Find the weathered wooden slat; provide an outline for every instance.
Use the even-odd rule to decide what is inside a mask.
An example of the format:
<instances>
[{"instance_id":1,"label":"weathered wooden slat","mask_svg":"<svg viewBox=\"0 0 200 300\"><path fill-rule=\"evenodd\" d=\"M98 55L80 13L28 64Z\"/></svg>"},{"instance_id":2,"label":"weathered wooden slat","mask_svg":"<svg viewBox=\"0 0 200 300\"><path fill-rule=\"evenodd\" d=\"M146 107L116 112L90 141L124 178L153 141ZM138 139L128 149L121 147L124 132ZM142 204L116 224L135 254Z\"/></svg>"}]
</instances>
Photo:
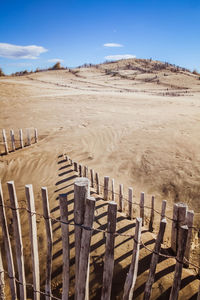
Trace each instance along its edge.
<instances>
[{"instance_id":1,"label":"weathered wooden slat","mask_svg":"<svg viewBox=\"0 0 200 300\"><path fill-rule=\"evenodd\" d=\"M0 250L0 300L4 300L6 299L5 297L5 293L4 289L5 289L4 272L3 264L2 260L1 249Z\"/></svg>"},{"instance_id":2,"label":"weathered wooden slat","mask_svg":"<svg viewBox=\"0 0 200 300\"><path fill-rule=\"evenodd\" d=\"M200 229L198 232L198 245L199 247L198 246L199 252L200 254ZM200 255L199 257L199 267L198 274L200 278ZM199 283L200 285L200 280ZM200 289L200 286L199 287Z\"/></svg>"},{"instance_id":3,"label":"weathered wooden slat","mask_svg":"<svg viewBox=\"0 0 200 300\"><path fill-rule=\"evenodd\" d=\"M103 278L103 283L102 287L101 300L106 300L110 299L111 293L112 283L114 264L114 249L115 239L116 225L117 207L117 203L113 201L112 201L108 203L108 220L107 222L108 226L107 231L106 246L104 263Z\"/></svg>"},{"instance_id":4,"label":"weathered wooden slat","mask_svg":"<svg viewBox=\"0 0 200 300\"><path fill-rule=\"evenodd\" d=\"M78 172L78 163L76 162L74 162L74 171L77 172Z\"/></svg>"},{"instance_id":5,"label":"weathered wooden slat","mask_svg":"<svg viewBox=\"0 0 200 300\"><path fill-rule=\"evenodd\" d=\"M14 269L13 258L10 240L10 236L9 235L7 222L4 205L3 193L1 183L0 181L0 221L2 229L4 244L6 255L7 260L7 264L9 280L10 287L11 297L12 300L16 300L17 298L16 288L15 277L15 273Z\"/></svg>"},{"instance_id":6,"label":"weathered wooden slat","mask_svg":"<svg viewBox=\"0 0 200 300\"><path fill-rule=\"evenodd\" d=\"M96 177L96 192L99 196L100 194L100 186L99 175L96 171L95 179Z\"/></svg>"},{"instance_id":7,"label":"weathered wooden slat","mask_svg":"<svg viewBox=\"0 0 200 300\"><path fill-rule=\"evenodd\" d=\"M133 188L129 187L128 190L128 218L131 219L133 218L133 209L132 204L133 206L132 202L133 204Z\"/></svg>"},{"instance_id":8,"label":"weathered wooden slat","mask_svg":"<svg viewBox=\"0 0 200 300\"><path fill-rule=\"evenodd\" d=\"M159 254L161 247L161 243L162 243L165 230L166 226L166 219L162 219L160 223L159 233L158 234L155 244L154 252L152 255L151 261L148 278L146 283L145 288L143 300L147 300L150 299L151 292L153 283L154 283L155 277L156 268L159 258Z\"/></svg>"},{"instance_id":9,"label":"weathered wooden slat","mask_svg":"<svg viewBox=\"0 0 200 300\"><path fill-rule=\"evenodd\" d=\"M140 218L136 218L136 226L134 238L134 243L133 250L132 259L128 274L127 275L124 287L123 300L132 300L133 298L133 293L137 277L138 268L139 256L140 243L141 235L142 219Z\"/></svg>"},{"instance_id":10,"label":"weathered wooden slat","mask_svg":"<svg viewBox=\"0 0 200 300\"><path fill-rule=\"evenodd\" d=\"M107 201L108 201L108 194L109 180L109 176L105 176L104 179L104 200Z\"/></svg>"},{"instance_id":11,"label":"weathered wooden slat","mask_svg":"<svg viewBox=\"0 0 200 300\"><path fill-rule=\"evenodd\" d=\"M178 241L178 247L176 264L175 268L173 284L172 287L169 300L177 300L178 298L180 288L181 284L181 279L183 264L183 260L186 247L188 232L188 226L186 225L182 226L181 226L179 230Z\"/></svg>"},{"instance_id":12,"label":"weathered wooden slat","mask_svg":"<svg viewBox=\"0 0 200 300\"><path fill-rule=\"evenodd\" d=\"M38 143L38 131L35 127L34 131L35 143Z\"/></svg>"},{"instance_id":13,"label":"weathered wooden slat","mask_svg":"<svg viewBox=\"0 0 200 300\"><path fill-rule=\"evenodd\" d=\"M172 249L174 253L176 253L177 241L177 234L178 230L177 230L178 214L178 205L175 203L173 207L173 219L172 223L171 238L171 249Z\"/></svg>"},{"instance_id":14,"label":"weathered wooden slat","mask_svg":"<svg viewBox=\"0 0 200 300\"><path fill-rule=\"evenodd\" d=\"M46 266L46 275L45 288L45 292L48 296L45 297L46 299L47 300L51 299L50 294L51 296L51 281L52 263L52 259L53 241L52 226L50 216L49 203L48 196L48 192L46 187L42 187L41 190L43 206L43 212L45 224L46 232L47 243Z\"/></svg>"},{"instance_id":15,"label":"weathered wooden slat","mask_svg":"<svg viewBox=\"0 0 200 300\"><path fill-rule=\"evenodd\" d=\"M21 284L19 284L20 298L20 299L25 300L26 300L26 289L25 268L24 262L23 247L22 236L20 218L18 207L18 202L15 188L14 181L9 181L7 183L11 207L13 207L12 211L13 221L14 236L15 242L16 255L18 274L19 280Z\"/></svg>"},{"instance_id":16,"label":"weathered wooden slat","mask_svg":"<svg viewBox=\"0 0 200 300\"><path fill-rule=\"evenodd\" d=\"M35 208L35 204L32 186L33 185L29 184L25 186L25 190L28 207L29 227L31 246L32 264L33 272L33 276L34 296L34 300L39 300L40 298L40 293L39 295L40 287L40 283L39 264L38 250L37 231L36 219Z\"/></svg>"},{"instance_id":17,"label":"weathered wooden slat","mask_svg":"<svg viewBox=\"0 0 200 300\"><path fill-rule=\"evenodd\" d=\"M83 225L84 219L85 209L85 205L87 197L90 195L90 183L88 178L83 177L79 177L75 179L74 188L74 219L76 224L79 225ZM81 243L82 231L81 227L77 226L75 226L75 300L80 300L77 298L78 292L78 283L79 265L80 257Z\"/></svg>"},{"instance_id":18,"label":"weathered wooden slat","mask_svg":"<svg viewBox=\"0 0 200 300\"><path fill-rule=\"evenodd\" d=\"M60 219L62 223L61 224L62 238L63 258L63 264L62 283L62 300L68 300L69 292L69 287L70 269L69 265L70 255L69 236L68 216L67 196L67 194L60 194L59 196L60 210Z\"/></svg>"},{"instance_id":19,"label":"weathered wooden slat","mask_svg":"<svg viewBox=\"0 0 200 300\"><path fill-rule=\"evenodd\" d=\"M91 187L94 188L94 170L92 169L90 169L90 175L91 183Z\"/></svg>"},{"instance_id":20,"label":"weathered wooden slat","mask_svg":"<svg viewBox=\"0 0 200 300\"><path fill-rule=\"evenodd\" d=\"M4 128L2 131L2 133L4 146L5 150L5 154L8 154L9 152L8 147L6 133Z\"/></svg>"},{"instance_id":21,"label":"weathered wooden slat","mask_svg":"<svg viewBox=\"0 0 200 300\"><path fill-rule=\"evenodd\" d=\"M79 164L79 176L82 177L83 175L82 170L82 166L83 165Z\"/></svg>"},{"instance_id":22,"label":"weathered wooden slat","mask_svg":"<svg viewBox=\"0 0 200 300\"><path fill-rule=\"evenodd\" d=\"M27 128L27 145L30 146L31 144L30 130L31 129Z\"/></svg>"},{"instance_id":23,"label":"weathered wooden slat","mask_svg":"<svg viewBox=\"0 0 200 300\"><path fill-rule=\"evenodd\" d=\"M86 166L84 166L84 171L83 176L87 178L88 178L88 167Z\"/></svg>"},{"instance_id":24,"label":"weathered wooden slat","mask_svg":"<svg viewBox=\"0 0 200 300\"><path fill-rule=\"evenodd\" d=\"M165 216L167 201L165 200L162 201L161 214L161 219L165 218Z\"/></svg>"},{"instance_id":25,"label":"weathered wooden slat","mask_svg":"<svg viewBox=\"0 0 200 300\"><path fill-rule=\"evenodd\" d=\"M124 211L124 206L123 191L123 184L120 184L119 187L119 211L122 212Z\"/></svg>"},{"instance_id":26,"label":"weathered wooden slat","mask_svg":"<svg viewBox=\"0 0 200 300\"><path fill-rule=\"evenodd\" d=\"M23 133L22 129L19 129L19 133L20 147L23 148L24 146L23 137Z\"/></svg>"},{"instance_id":27,"label":"weathered wooden slat","mask_svg":"<svg viewBox=\"0 0 200 300\"><path fill-rule=\"evenodd\" d=\"M83 228L81 240L81 245L80 260L79 264L78 285L78 290L77 299L79 300L83 300L87 299L89 300L89 284L88 286L89 279L88 275L89 273L88 269L89 267L90 247L92 232L93 222L94 218L95 202L95 198L91 197L86 198L86 203Z\"/></svg>"},{"instance_id":28,"label":"weathered wooden slat","mask_svg":"<svg viewBox=\"0 0 200 300\"><path fill-rule=\"evenodd\" d=\"M142 226L144 226L144 192L141 192L140 203L140 218L142 218Z\"/></svg>"},{"instance_id":29,"label":"weathered wooden slat","mask_svg":"<svg viewBox=\"0 0 200 300\"><path fill-rule=\"evenodd\" d=\"M197 297L197 300L200 300L200 279L199 281L199 289Z\"/></svg>"},{"instance_id":30,"label":"weathered wooden slat","mask_svg":"<svg viewBox=\"0 0 200 300\"><path fill-rule=\"evenodd\" d=\"M149 230L151 232L153 232L154 226L153 228L154 220L154 200L155 200L154 196L152 196L151 201L151 211L150 215Z\"/></svg>"},{"instance_id":31,"label":"weathered wooden slat","mask_svg":"<svg viewBox=\"0 0 200 300\"><path fill-rule=\"evenodd\" d=\"M187 205L183 203L176 203L175 205L174 203L173 216L172 228L171 239L171 248L176 255L178 247L178 242L179 230L181 226L185 224L186 220Z\"/></svg>"},{"instance_id":32,"label":"weathered wooden slat","mask_svg":"<svg viewBox=\"0 0 200 300\"><path fill-rule=\"evenodd\" d=\"M194 217L194 211L192 210L188 210L186 216L186 224L188 227L188 234L185 253L185 257L189 262L190 257L190 253L192 240L192 229ZM186 261L184 265L187 267L189 267L188 261L187 263Z\"/></svg>"},{"instance_id":33,"label":"weathered wooden slat","mask_svg":"<svg viewBox=\"0 0 200 300\"><path fill-rule=\"evenodd\" d=\"M14 130L10 130L10 134L11 142L12 151L15 151L15 141L14 134Z\"/></svg>"},{"instance_id":34,"label":"weathered wooden slat","mask_svg":"<svg viewBox=\"0 0 200 300\"><path fill-rule=\"evenodd\" d=\"M111 183L112 187L111 191L112 189L112 201L115 201L115 189L114 180L113 178Z\"/></svg>"}]
</instances>

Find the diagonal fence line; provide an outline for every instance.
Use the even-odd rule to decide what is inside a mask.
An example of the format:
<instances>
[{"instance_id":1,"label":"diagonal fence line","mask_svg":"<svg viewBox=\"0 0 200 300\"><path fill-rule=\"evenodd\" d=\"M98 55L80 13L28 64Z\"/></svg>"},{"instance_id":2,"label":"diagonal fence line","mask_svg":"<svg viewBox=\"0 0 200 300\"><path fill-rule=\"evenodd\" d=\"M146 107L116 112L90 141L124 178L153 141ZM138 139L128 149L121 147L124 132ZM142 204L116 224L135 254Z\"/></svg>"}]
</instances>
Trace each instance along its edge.
<instances>
[{"instance_id":1,"label":"diagonal fence line","mask_svg":"<svg viewBox=\"0 0 200 300\"><path fill-rule=\"evenodd\" d=\"M90 228L85 226L81 224L78 224L74 222L68 222L62 221L57 218L54 218L50 216L49 219L53 221L58 223L63 224L70 226L76 227L76 226L86 230L89 230L93 232L100 232L106 234L110 233L106 230L101 229L97 228ZM0 205L0 206L14 210L24 210L31 214L32 216L35 215L45 219L44 215L36 212L35 211L31 211L27 208L25 207L21 207L15 208L11 206L7 205ZM130 234L122 234L117 232L113 235L118 236L129 237L134 239L134 235ZM158 253L153 250L149 249L141 239L141 243L145 249L152 253L158 254ZM186 259L185 257L184 259L187 263L200 270L200 267ZM168 255L159 253L159 256L161 256L167 258L172 258L177 260L175 256ZM163 245L167 247L168 246L163 243Z\"/></svg>"},{"instance_id":2,"label":"diagonal fence line","mask_svg":"<svg viewBox=\"0 0 200 300\"><path fill-rule=\"evenodd\" d=\"M159 215L162 216L162 214L157 210L156 209L146 205L142 206L145 208L153 211ZM131 201L125 197L124 198L124 194L123 196L123 200L134 205L136 205L140 207L140 203ZM188 228L191 228L198 232L199 237L200 235L200 228L193 226L188 226ZM115 195L120 196L120 194L114 191L107 188L106 187L106 191L107 191ZM67 160L71 161L71 166L73 165L74 161L69 158L69 157L64 154L63 153L63 157ZM173 222L176 221L177 221L170 217L166 215L165 214L165 218ZM98 186L94 179L93 184L93 188ZM104 185L99 182L98 185L103 188L104 188ZM134 196L133 194L133 198L136 198L135 194ZM76 172L75 169L74 171ZM78 163L77 164L78 166Z\"/></svg>"}]
</instances>

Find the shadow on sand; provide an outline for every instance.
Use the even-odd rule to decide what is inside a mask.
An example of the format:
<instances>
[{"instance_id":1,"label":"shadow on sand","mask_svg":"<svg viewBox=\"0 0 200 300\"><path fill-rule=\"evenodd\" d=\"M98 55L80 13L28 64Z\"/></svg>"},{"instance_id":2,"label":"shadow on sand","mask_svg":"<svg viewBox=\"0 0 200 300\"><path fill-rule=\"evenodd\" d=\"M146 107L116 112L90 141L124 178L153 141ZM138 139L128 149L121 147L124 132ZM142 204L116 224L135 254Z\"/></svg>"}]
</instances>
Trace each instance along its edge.
<instances>
[{"instance_id":1,"label":"shadow on sand","mask_svg":"<svg viewBox=\"0 0 200 300\"><path fill-rule=\"evenodd\" d=\"M112 288L112 294L111 299L122 299L123 292L123 288L130 264L132 255L133 243L133 237L117 236L115 242L115 261ZM90 253L90 299L100 300L101 296L103 265L106 238L103 232L94 231L92 237ZM73 214L74 194L73 185L74 181L77 176L69 162L60 155L58 158L58 180L55 185L55 207L51 208L51 213L58 219L60 214L58 199L60 193L66 193L67 196L68 214L69 221L73 221ZM61 227L58 222L52 222L54 239L53 246L53 269L52 273L53 289L53 295L61 298L62 288L62 250ZM140 247L140 256L138 272L138 276L134 292L133 299L142 299L152 255L152 253L148 252L142 244ZM107 209L108 205L92 188L91 193L96 199L95 218L94 223L96 229L107 230ZM74 269L75 260L74 226L69 226L70 240L70 295L69 299L74 299ZM117 232L120 234L134 234L135 220L128 220L125 214L117 212ZM175 264L175 258L174 262L166 263L164 268L156 271L155 282L174 272ZM155 239L143 227L142 238L145 242L144 244L153 250L155 243ZM171 287L160 286L160 296L156 299L169 299ZM181 290L197 278L195 276L189 275L181 280ZM170 249L163 249L162 253L171 255ZM168 259L164 257L160 257L159 264ZM195 295L191 295L190 300L195 299Z\"/></svg>"}]
</instances>

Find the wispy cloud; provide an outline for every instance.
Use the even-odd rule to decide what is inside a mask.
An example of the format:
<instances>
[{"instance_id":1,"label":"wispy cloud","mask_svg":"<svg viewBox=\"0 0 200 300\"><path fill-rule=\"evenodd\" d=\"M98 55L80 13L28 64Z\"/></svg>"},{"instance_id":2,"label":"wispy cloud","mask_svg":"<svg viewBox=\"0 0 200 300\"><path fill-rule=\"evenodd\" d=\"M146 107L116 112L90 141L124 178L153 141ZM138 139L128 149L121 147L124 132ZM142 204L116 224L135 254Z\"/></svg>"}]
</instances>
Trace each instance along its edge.
<instances>
[{"instance_id":1,"label":"wispy cloud","mask_svg":"<svg viewBox=\"0 0 200 300\"><path fill-rule=\"evenodd\" d=\"M64 60L62 59L56 58L52 58L54 59L49 59L48 62L54 62L52 63L56 62L54 63L59 62L64 62Z\"/></svg>"},{"instance_id":2,"label":"wispy cloud","mask_svg":"<svg viewBox=\"0 0 200 300\"><path fill-rule=\"evenodd\" d=\"M123 47L123 45L122 44L114 43L106 43L102 46L107 47Z\"/></svg>"},{"instance_id":3,"label":"wispy cloud","mask_svg":"<svg viewBox=\"0 0 200 300\"><path fill-rule=\"evenodd\" d=\"M127 54L122 55L124 54L120 55L115 55L105 56L104 58L107 60L116 60L127 59L136 58L136 56L135 55Z\"/></svg>"},{"instance_id":4,"label":"wispy cloud","mask_svg":"<svg viewBox=\"0 0 200 300\"><path fill-rule=\"evenodd\" d=\"M4 57L14 59L37 59L41 53L47 52L48 50L41 46L29 45L31 46L21 46L10 44L4 43L0 43L0 57Z\"/></svg>"},{"instance_id":5,"label":"wispy cloud","mask_svg":"<svg viewBox=\"0 0 200 300\"><path fill-rule=\"evenodd\" d=\"M11 66L20 67L31 67L34 65L31 63L8 63L7 65Z\"/></svg>"}]
</instances>

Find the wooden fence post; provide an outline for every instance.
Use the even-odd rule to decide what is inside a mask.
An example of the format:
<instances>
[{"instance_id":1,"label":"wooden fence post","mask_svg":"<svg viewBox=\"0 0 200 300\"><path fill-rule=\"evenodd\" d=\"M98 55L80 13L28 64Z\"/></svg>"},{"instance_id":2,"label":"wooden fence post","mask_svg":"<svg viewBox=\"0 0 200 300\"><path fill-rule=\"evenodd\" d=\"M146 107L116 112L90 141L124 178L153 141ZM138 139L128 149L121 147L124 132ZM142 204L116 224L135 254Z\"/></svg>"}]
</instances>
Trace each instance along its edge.
<instances>
[{"instance_id":1,"label":"wooden fence post","mask_svg":"<svg viewBox=\"0 0 200 300\"><path fill-rule=\"evenodd\" d=\"M183 203L176 203L175 205L174 203L173 216L172 228L171 237L171 247L173 251L176 255L177 252L178 246L178 240L179 230L180 226L184 225L186 220L186 217L187 205Z\"/></svg>"},{"instance_id":2,"label":"wooden fence post","mask_svg":"<svg viewBox=\"0 0 200 300\"><path fill-rule=\"evenodd\" d=\"M144 226L144 192L141 192L140 203L140 218L142 218L142 226Z\"/></svg>"},{"instance_id":3,"label":"wooden fence post","mask_svg":"<svg viewBox=\"0 0 200 300\"><path fill-rule=\"evenodd\" d=\"M2 259L1 250L0 248L0 300L5 300L5 294L4 289L5 285L4 276L4 271Z\"/></svg>"},{"instance_id":4,"label":"wooden fence post","mask_svg":"<svg viewBox=\"0 0 200 300\"><path fill-rule=\"evenodd\" d=\"M198 242L199 248L198 246L199 250L199 267L198 274L200 278L200 228L198 231ZM200 285L200 282L199 283ZM200 289L200 286L199 287Z\"/></svg>"},{"instance_id":5,"label":"wooden fence post","mask_svg":"<svg viewBox=\"0 0 200 300\"><path fill-rule=\"evenodd\" d=\"M154 251L152 255L151 261L148 278L145 287L143 300L147 300L150 299L151 292L153 283L154 283L156 268L159 258L159 254L161 247L161 243L162 243L165 230L166 226L166 219L162 219L160 223L160 226L158 235L156 240L155 245Z\"/></svg>"},{"instance_id":6,"label":"wooden fence post","mask_svg":"<svg viewBox=\"0 0 200 300\"><path fill-rule=\"evenodd\" d=\"M34 130L35 143L38 143L38 132L36 128Z\"/></svg>"},{"instance_id":7,"label":"wooden fence post","mask_svg":"<svg viewBox=\"0 0 200 300\"><path fill-rule=\"evenodd\" d=\"M7 259L7 264L9 280L10 285L11 297L12 300L16 300L17 298L16 286L15 279L15 274L14 267L13 258L10 240L10 236L9 235L7 221L5 212L3 195L1 183L0 181L0 220L2 229L4 245Z\"/></svg>"},{"instance_id":8,"label":"wooden fence post","mask_svg":"<svg viewBox=\"0 0 200 300\"><path fill-rule=\"evenodd\" d=\"M104 200L107 201L108 201L108 194L109 180L109 176L105 176L104 179Z\"/></svg>"},{"instance_id":9,"label":"wooden fence post","mask_svg":"<svg viewBox=\"0 0 200 300\"><path fill-rule=\"evenodd\" d=\"M33 189L31 184L27 184L29 185L25 185L25 190L28 207L29 227L30 236L31 244L32 264L33 270L33 278L34 296L34 300L39 300L40 298L40 293L39 295L40 288L40 284L39 265L38 249L37 232L36 218L35 209L35 204L34 200Z\"/></svg>"},{"instance_id":10,"label":"wooden fence post","mask_svg":"<svg viewBox=\"0 0 200 300\"><path fill-rule=\"evenodd\" d=\"M82 177L77 177L74 183L74 216L75 224L77 224L75 227L75 299L80 300L77 298L78 292L78 280L79 268L80 256L81 242L82 230L80 225L83 225L84 220L85 208L86 198L89 196L90 192L90 183L88 178Z\"/></svg>"},{"instance_id":11,"label":"wooden fence post","mask_svg":"<svg viewBox=\"0 0 200 300\"><path fill-rule=\"evenodd\" d=\"M77 172L78 172L78 166L77 162L74 162L74 171Z\"/></svg>"},{"instance_id":12,"label":"wooden fence post","mask_svg":"<svg viewBox=\"0 0 200 300\"><path fill-rule=\"evenodd\" d=\"M133 210L132 206L133 198L133 188L129 187L128 190L128 218L131 219L132 219L133 215Z\"/></svg>"},{"instance_id":13,"label":"wooden fence post","mask_svg":"<svg viewBox=\"0 0 200 300\"><path fill-rule=\"evenodd\" d=\"M124 211L124 206L123 191L123 184L120 184L119 187L119 211L122 212Z\"/></svg>"},{"instance_id":14,"label":"wooden fence post","mask_svg":"<svg viewBox=\"0 0 200 300\"><path fill-rule=\"evenodd\" d=\"M84 166L84 172L83 176L87 178L88 178L88 167L86 166Z\"/></svg>"},{"instance_id":15,"label":"wooden fence post","mask_svg":"<svg viewBox=\"0 0 200 300\"><path fill-rule=\"evenodd\" d=\"M51 296L51 281L52 261L52 257L53 241L52 226L50 218L50 214L48 196L48 192L46 187L42 187L41 189L43 206L43 212L45 224L46 231L47 245L47 252L46 257L47 255L46 264L46 276L45 289L45 293L49 296L46 296L46 300L51 299L50 294Z\"/></svg>"},{"instance_id":16,"label":"wooden fence post","mask_svg":"<svg viewBox=\"0 0 200 300\"><path fill-rule=\"evenodd\" d=\"M186 247L188 232L188 226L186 225L182 226L181 226L179 230L178 241L178 248L176 262L175 270L174 275L174 279L171 291L169 300L177 300L181 284L181 279L183 264L184 255Z\"/></svg>"},{"instance_id":17,"label":"wooden fence post","mask_svg":"<svg viewBox=\"0 0 200 300\"><path fill-rule=\"evenodd\" d=\"M10 134L12 149L12 151L15 151L15 144L14 131L12 130L10 130Z\"/></svg>"},{"instance_id":18,"label":"wooden fence post","mask_svg":"<svg viewBox=\"0 0 200 300\"><path fill-rule=\"evenodd\" d=\"M199 282L199 289L197 297L197 300L200 300L200 280Z\"/></svg>"},{"instance_id":19,"label":"wooden fence post","mask_svg":"<svg viewBox=\"0 0 200 300\"><path fill-rule=\"evenodd\" d=\"M100 192L100 184L99 177L99 173L96 173L95 177L96 179L96 192L99 196Z\"/></svg>"},{"instance_id":20,"label":"wooden fence post","mask_svg":"<svg viewBox=\"0 0 200 300\"><path fill-rule=\"evenodd\" d=\"M13 221L14 236L15 242L16 255L18 274L19 280L21 284L19 284L20 298L20 299L25 300L26 300L26 289L25 268L24 264L23 247L22 236L20 218L18 207L18 202L15 188L14 183L14 181L9 181L7 183L11 207L13 207L12 211Z\"/></svg>"},{"instance_id":21,"label":"wooden fence post","mask_svg":"<svg viewBox=\"0 0 200 300\"><path fill-rule=\"evenodd\" d=\"M113 178L111 184L112 182L112 190L111 188L112 192L112 201L115 201L115 191L114 180Z\"/></svg>"},{"instance_id":22,"label":"wooden fence post","mask_svg":"<svg viewBox=\"0 0 200 300\"><path fill-rule=\"evenodd\" d=\"M5 149L5 154L8 154L9 152L8 147L6 133L4 128L2 131L3 141Z\"/></svg>"},{"instance_id":23,"label":"wooden fence post","mask_svg":"<svg viewBox=\"0 0 200 300\"><path fill-rule=\"evenodd\" d=\"M78 290L77 299L79 300L83 300L87 299L89 300L89 280L88 276L89 272L89 267L90 247L91 239L94 216L95 204L95 198L89 196L86 200L85 214L84 218L84 222L83 226L85 227L82 232L81 245L80 260L79 264L78 285Z\"/></svg>"},{"instance_id":24,"label":"wooden fence post","mask_svg":"<svg viewBox=\"0 0 200 300\"><path fill-rule=\"evenodd\" d=\"M69 285L70 269L69 265L70 255L69 236L68 216L67 196L67 194L60 194L59 196L60 210L60 219L62 223L61 222L62 239L63 257L63 261L62 288L62 300L68 300L69 292Z\"/></svg>"},{"instance_id":25,"label":"wooden fence post","mask_svg":"<svg viewBox=\"0 0 200 300\"><path fill-rule=\"evenodd\" d=\"M31 129L27 128L27 145L30 146L31 144L30 130Z\"/></svg>"},{"instance_id":26,"label":"wooden fence post","mask_svg":"<svg viewBox=\"0 0 200 300\"><path fill-rule=\"evenodd\" d=\"M192 238L192 230L194 215L194 211L192 210L188 210L186 216L186 224L188 227L188 233L186 247L185 253L185 257L189 262L190 257L190 253ZM187 267L189 267L189 265L187 261L186 261L184 265Z\"/></svg>"},{"instance_id":27,"label":"wooden fence post","mask_svg":"<svg viewBox=\"0 0 200 300\"><path fill-rule=\"evenodd\" d=\"M23 132L21 128L19 131L19 133L20 147L23 148L24 147L23 138Z\"/></svg>"},{"instance_id":28,"label":"wooden fence post","mask_svg":"<svg viewBox=\"0 0 200 300\"><path fill-rule=\"evenodd\" d=\"M94 188L94 170L92 169L90 169L90 173L91 183L91 187Z\"/></svg>"},{"instance_id":29,"label":"wooden fence post","mask_svg":"<svg viewBox=\"0 0 200 300\"><path fill-rule=\"evenodd\" d=\"M166 207L167 201L165 200L162 201L161 214L161 219L165 218Z\"/></svg>"},{"instance_id":30,"label":"wooden fence post","mask_svg":"<svg viewBox=\"0 0 200 300\"><path fill-rule=\"evenodd\" d=\"M115 239L116 225L117 207L117 203L113 201L112 201L108 203L108 220L107 222L108 226L107 231L106 246L104 263L103 278L103 283L102 287L101 300L106 300L110 299L111 293L112 283L114 264L114 247Z\"/></svg>"},{"instance_id":31,"label":"wooden fence post","mask_svg":"<svg viewBox=\"0 0 200 300\"><path fill-rule=\"evenodd\" d=\"M133 293L137 276L138 269L139 255L140 243L141 235L142 219L140 218L136 218L136 226L134 238L134 245L133 250L132 259L128 274L127 275L124 287L123 300L132 300L133 298Z\"/></svg>"},{"instance_id":32,"label":"wooden fence post","mask_svg":"<svg viewBox=\"0 0 200 300\"><path fill-rule=\"evenodd\" d=\"M172 249L175 254L176 252L177 242L176 238L177 240L177 234L178 230L177 230L178 214L178 205L175 203L173 207L173 219L172 223L171 238L171 249Z\"/></svg>"},{"instance_id":33,"label":"wooden fence post","mask_svg":"<svg viewBox=\"0 0 200 300\"><path fill-rule=\"evenodd\" d=\"M154 218L154 200L155 200L154 196L152 196L151 203L151 212L150 216L149 229L150 232L153 232L154 226L153 228Z\"/></svg>"},{"instance_id":34,"label":"wooden fence post","mask_svg":"<svg viewBox=\"0 0 200 300\"><path fill-rule=\"evenodd\" d=\"M82 166L83 165L79 164L79 176L82 177L83 176L82 171Z\"/></svg>"}]
</instances>

